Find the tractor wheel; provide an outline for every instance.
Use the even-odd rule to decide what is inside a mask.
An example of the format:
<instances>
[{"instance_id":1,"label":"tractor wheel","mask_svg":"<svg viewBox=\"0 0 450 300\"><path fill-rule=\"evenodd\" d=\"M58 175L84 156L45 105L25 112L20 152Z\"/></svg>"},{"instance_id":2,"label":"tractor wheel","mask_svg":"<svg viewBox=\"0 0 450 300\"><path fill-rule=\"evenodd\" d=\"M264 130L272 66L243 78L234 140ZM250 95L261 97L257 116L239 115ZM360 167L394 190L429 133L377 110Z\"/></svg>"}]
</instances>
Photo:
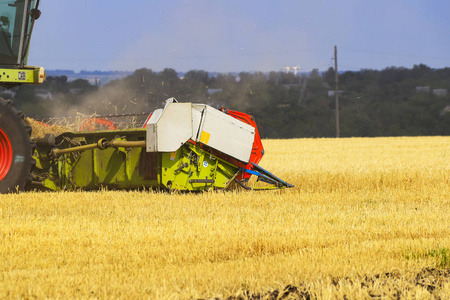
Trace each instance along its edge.
<instances>
[{"instance_id":1,"label":"tractor wheel","mask_svg":"<svg viewBox=\"0 0 450 300\"><path fill-rule=\"evenodd\" d=\"M32 180L31 171L35 164L35 160L32 156L36 144L30 140L31 131L31 127L26 125L24 121L24 114L13 108L12 101L0 98L0 193L23 191L26 185Z\"/></svg>"}]
</instances>

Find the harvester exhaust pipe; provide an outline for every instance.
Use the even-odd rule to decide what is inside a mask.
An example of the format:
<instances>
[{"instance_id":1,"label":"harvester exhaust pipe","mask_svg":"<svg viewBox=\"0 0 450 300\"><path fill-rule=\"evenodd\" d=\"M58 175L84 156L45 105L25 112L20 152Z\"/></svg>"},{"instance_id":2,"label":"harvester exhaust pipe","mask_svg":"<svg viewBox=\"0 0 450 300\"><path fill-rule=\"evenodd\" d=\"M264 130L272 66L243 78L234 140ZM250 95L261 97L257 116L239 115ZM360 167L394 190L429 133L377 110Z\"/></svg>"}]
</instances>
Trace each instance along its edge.
<instances>
[{"instance_id":1,"label":"harvester exhaust pipe","mask_svg":"<svg viewBox=\"0 0 450 300\"><path fill-rule=\"evenodd\" d=\"M116 148L120 147L131 148L142 148L146 146L146 141L125 141L115 140L109 141L103 138L96 143L80 146L63 149L54 148L50 151L49 156L55 158L56 158L62 155L75 152L79 152L94 149L99 149L104 150L111 147Z\"/></svg>"}]
</instances>

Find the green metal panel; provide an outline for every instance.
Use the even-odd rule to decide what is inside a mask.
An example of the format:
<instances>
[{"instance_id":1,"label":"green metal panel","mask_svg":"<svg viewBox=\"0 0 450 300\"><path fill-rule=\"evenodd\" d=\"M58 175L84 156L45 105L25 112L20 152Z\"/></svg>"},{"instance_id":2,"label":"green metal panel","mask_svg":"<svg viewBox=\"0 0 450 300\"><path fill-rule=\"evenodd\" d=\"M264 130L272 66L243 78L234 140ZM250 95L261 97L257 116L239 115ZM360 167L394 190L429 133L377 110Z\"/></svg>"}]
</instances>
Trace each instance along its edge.
<instances>
[{"instance_id":1,"label":"green metal panel","mask_svg":"<svg viewBox=\"0 0 450 300\"><path fill-rule=\"evenodd\" d=\"M162 153L162 176L161 183L167 188L179 190L188 190L192 191L207 190L214 188L226 188L237 173L239 168L228 163L205 151L199 147L193 144L187 143L175 152L171 153Z\"/></svg>"},{"instance_id":2,"label":"green metal panel","mask_svg":"<svg viewBox=\"0 0 450 300\"><path fill-rule=\"evenodd\" d=\"M66 187L75 188L96 189L102 186L123 189L128 188L151 187L155 187L159 186L157 178L153 179L147 179L143 176L139 175L139 168L140 156L146 152L139 148L132 148L127 151L125 148L120 147L117 149L111 148L104 150L97 149L84 151L76 158L71 154L66 154L59 159L63 162L61 176Z\"/></svg>"},{"instance_id":3,"label":"green metal panel","mask_svg":"<svg viewBox=\"0 0 450 300\"><path fill-rule=\"evenodd\" d=\"M146 152L144 148L122 148L92 149L64 154L57 158L50 158L47 154L51 151L51 146L38 145L34 156L37 162L36 169L33 173L36 181L40 182L43 187L54 190L71 189L97 189L103 186L111 188L127 189L132 188L162 188L194 191L226 188L239 171L237 167L207 152L195 144L186 143L173 153L156 153ZM82 145L94 144L102 138L124 141L139 141L145 138L146 129L136 130L86 132L82 133L67 133L57 137L57 143L61 149Z\"/></svg>"},{"instance_id":4,"label":"green metal panel","mask_svg":"<svg viewBox=\"0 0 450 300\"><path fill-rule=\"evenodd\" d=\"M25 84L35 84L44 82L45 78L45 73L43 68L39 67L28 67L24 69L10 69L0 68L0 83Z\"/></svg>"}]
</instances>

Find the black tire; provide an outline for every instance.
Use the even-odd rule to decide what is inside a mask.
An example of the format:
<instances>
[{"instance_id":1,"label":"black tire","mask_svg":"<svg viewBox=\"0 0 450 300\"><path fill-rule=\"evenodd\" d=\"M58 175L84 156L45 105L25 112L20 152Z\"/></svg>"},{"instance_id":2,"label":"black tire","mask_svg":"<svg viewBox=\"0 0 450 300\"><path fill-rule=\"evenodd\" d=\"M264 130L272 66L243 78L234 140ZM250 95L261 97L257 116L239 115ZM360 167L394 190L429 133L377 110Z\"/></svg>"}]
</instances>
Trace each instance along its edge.
<instances>
[{"instance_id":1,"label":"black tire","mask_svg":"<svg viewBox=\"0 0 450 300\"><path fill-rule=\"evenodd\" d=\"M12 105L12 101L0 98L0 194L14 192L23 191L26 185L32 181L31 172L35 164L35 160L32 156L35 148L35 143L30 140L31 131L31 127L26 125L24 119L24 114L16 110Z\"/></svg>"}]
</instances>

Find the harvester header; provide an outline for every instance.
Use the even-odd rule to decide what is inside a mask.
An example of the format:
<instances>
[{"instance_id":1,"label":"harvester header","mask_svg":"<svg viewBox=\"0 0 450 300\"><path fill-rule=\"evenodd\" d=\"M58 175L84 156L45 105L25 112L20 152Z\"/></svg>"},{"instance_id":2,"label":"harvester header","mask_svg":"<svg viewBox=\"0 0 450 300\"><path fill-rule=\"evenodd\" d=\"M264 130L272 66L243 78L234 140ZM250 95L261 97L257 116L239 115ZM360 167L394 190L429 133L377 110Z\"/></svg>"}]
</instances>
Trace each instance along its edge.
<instances>
[{"instance_id":1,"label":"harvester header","mask_svg":"<svg viewBox=\"0 0 450 300\"><path fill-rule=\"evenodd\" d=\"M0 168L0 176L0 192L28 189L53 190L97 189L104 187L115 189L132 189L147 188L167 190L196 191L227 189L233 181L247 189L252 189L247 185L251 176L256 176L256 182L261 181L267 183L251 187L255 189L275 189L293 186L263 169L258 164L265 152L255 122L251 116L240 112L216 109L205 104L179 103L173 98L166 100L166 106L152 113L143 128L116 130L66 132L57 136L49 134L30 141L29 136L29 129L23 122L22 115L13 109L10 102L4 100L0 101L1 123L6 118L18 124L13 126L4 124L4 131L0 133L0 139L3 143L0 161L5 167Z\"/></svg>"}]
</instances>

